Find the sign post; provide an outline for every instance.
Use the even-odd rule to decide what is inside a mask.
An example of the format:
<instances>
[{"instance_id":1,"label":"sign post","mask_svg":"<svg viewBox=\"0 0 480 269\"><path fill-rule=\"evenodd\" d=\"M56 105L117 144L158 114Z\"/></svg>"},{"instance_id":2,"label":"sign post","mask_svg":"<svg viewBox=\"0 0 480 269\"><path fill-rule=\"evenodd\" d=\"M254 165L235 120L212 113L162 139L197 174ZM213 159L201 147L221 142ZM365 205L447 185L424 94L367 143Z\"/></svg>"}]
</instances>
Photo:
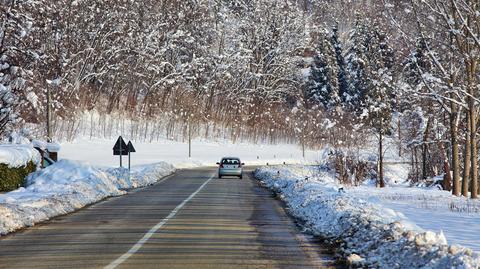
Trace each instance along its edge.
<instances>
[{"instance_id":1,"label":"sign post","mask_svg":"<svg viewBox=\"0 0 480 269\"><path fill-rule=\"evenodd\" d=\"M191 135L192 135L191 130L191 121L189 118L188 127L188 157L191 158L192 148L191 144L192 140Z\"/></svg>"},{"instance_id":2,"label":"sign post","mask_svg":"<svg viewBox=\"0 0 480 269\"><path fill-rule=\"evenodd\" d=\"M114 156L119 155L120 165L120 167L123 167L122 162L122 156L124 155L128 155L128 149L127 145L121 136L119 136L119 137L113 148L113 154Z\"/></svg>"},{"instance_id":3,"label":"sign post","mask_svg":"<svg viewBox=\"0 0 480 269\"><path fill-rule=\"evenodd\" d=\"M132 152L136 152L136 151L132 143L130 142L132 141L129 141L127 146L128 150L128 169L130 172L131 164L131 154Z\"/></svg>"}]
</instances>

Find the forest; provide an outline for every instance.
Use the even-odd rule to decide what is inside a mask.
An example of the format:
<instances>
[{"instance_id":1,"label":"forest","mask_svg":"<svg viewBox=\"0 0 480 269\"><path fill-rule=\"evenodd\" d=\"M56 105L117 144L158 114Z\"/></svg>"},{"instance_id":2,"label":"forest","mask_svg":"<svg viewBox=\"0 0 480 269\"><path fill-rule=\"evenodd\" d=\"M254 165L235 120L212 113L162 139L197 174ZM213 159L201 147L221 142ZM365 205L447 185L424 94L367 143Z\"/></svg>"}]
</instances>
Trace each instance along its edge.
<instances>
[{"instance_id":1,"label":"forest","mask_svg":"<svg viewBox=\"0 0 480 269\"><path fill-rule=\"evenodd\" d=\"M339 175L358 177L362 162L354 153L371 138L378 149L376 176L379 188L383 186L383 156L386 139L398 143L398 155L412 162L411 181L418 182L440 174L444 175L443 188L458 196L479 197L478 159L480 82L480 0L221 0L136 0L0 0L0 138L7 139L15 133L58 140L72 139L88 125L91 133L106 135L113 130L128 132L138 139L152 140L160 136L181 140L191 131L195 137L213 138L220 137L257 143L295 143L304 148L313 149L328 145L337 149ZM130 121L129 130L124 130L126 120Z\"/></svg>"}]
</instances>

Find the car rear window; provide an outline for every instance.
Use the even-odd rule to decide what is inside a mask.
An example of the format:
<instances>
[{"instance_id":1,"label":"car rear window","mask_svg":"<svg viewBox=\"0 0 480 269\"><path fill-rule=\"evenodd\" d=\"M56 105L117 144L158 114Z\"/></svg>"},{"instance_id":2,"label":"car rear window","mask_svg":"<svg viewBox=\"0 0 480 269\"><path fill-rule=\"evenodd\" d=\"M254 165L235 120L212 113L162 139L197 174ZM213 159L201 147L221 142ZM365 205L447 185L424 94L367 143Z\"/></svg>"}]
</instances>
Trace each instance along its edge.
<instances>
[{"instance_id":1,"label":"car rear window","mask_svg":"<svg viewBox=\"0 0 480 269\"><path fill-rule=\"evenodd\" d=\"M222 159L222 164L232 165L236 165L240 164L240 163L239 159Z\"/></svg>"}]
</instances>

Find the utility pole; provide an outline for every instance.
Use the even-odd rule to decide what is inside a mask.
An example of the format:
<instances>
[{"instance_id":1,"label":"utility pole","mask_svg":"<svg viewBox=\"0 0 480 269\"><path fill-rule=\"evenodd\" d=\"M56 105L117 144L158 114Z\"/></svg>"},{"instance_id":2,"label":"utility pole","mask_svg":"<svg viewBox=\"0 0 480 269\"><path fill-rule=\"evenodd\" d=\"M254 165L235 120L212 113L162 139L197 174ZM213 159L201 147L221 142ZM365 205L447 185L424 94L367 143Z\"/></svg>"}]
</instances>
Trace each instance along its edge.
<instances>
[{"instance_id":1,"label":"utility pole","mask_svg":"<svg viewBox=\"0 0 480 269\"><path fill-rule=\"evenodd\" d=\"M305 138L302 134L302 156L305 160Z\"/></svg>"},{"instance_id":2,"label":"utility pole","mask_svg":"<svg viewBox=\"0 0 480 269\"><path fill-rule=\"evenodd\" d=\"M191 137L192 133L191 135L191 119L189 116L188 121L188 146L189 148L188 157L191 158L191 139L192 141Z\"/></svg>"},{"instance_id":3,"label":"utility pole","mask_svg":"<svg viewBox=\"0 0 480 269\"><path fill-rule=\"evenodd\" d=\"M52 138L51 131L51 94L50 89L51 85L47 85L47 89L46 96L47 94L46 102L47 100L46 109L46 121L47 141L51 141L51 136Z\"/></svg>"},{"instance_id":4,"label":"utility pole","mask_svg":"<svg viewBox=\"0 0 480 269\"><path fill-rule=\"evenodd\" d=\"M52 141L52 99L52 95L51 91L53 86L53 89L58 90L59 85L60 81L61 70L59 56L59 41L57 37L58 35L58 27L57 23L59 20L59 15L56 11L53 16L57 19L52 20L51 29L52 29L53 37L52 49L55 51L55 62L53 72L49 76L51 80L47 80L46 93L46 103L47 101L46 108L47 136L47 141L50 142Z\"/></svg>"}]
</instances>

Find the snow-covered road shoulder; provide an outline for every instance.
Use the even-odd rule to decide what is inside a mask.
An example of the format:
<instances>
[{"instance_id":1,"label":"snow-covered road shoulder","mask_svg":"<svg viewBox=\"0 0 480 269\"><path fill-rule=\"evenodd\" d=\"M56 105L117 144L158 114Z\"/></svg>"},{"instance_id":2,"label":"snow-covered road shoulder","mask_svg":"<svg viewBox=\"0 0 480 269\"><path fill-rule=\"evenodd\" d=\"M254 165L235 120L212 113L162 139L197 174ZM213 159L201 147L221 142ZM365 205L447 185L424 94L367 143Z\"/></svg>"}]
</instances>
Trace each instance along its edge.
<instances>
[{"instance_id":1,"label":"snow-covered road shoulder","mask_svg":"<svg viewBox=\"0 0 480 269\"><path fill-rule=\"evenodd\" d=\"M262 181L267 187L280 194L281 199L286 202L291 213L305 223L305 227L314 233L333 242L340 242L339 249L352 267L385 268L480 268L480 255L467 248L456 245L449 246L444 235L428 231L424 232L395 211L384 208L364 200L350 196L337 185L331 183L312 180L303 176L287 166L261 167L255 171L256 178Z\"/></svg>"},{"instance_id":2,"label":"snow-covered road shoulder","mask_svg":"<svg viewBox=\"0 0 480 269\"><path fill-rule=\"evenodd\" d=\"M90 166L78 162L62 160L55 164L28 176L28 187L18 189L14 191L0 195L0 235L4 235L19 229L30 226L56 216L72 212L85 206L99 201L107 197L125 194L125 190L153 184L163 177L172 174L176 169L169 164L164 162L156 164L134 167L129 178L127 169L103 169Z\"/></svg>"}]
</instances>

